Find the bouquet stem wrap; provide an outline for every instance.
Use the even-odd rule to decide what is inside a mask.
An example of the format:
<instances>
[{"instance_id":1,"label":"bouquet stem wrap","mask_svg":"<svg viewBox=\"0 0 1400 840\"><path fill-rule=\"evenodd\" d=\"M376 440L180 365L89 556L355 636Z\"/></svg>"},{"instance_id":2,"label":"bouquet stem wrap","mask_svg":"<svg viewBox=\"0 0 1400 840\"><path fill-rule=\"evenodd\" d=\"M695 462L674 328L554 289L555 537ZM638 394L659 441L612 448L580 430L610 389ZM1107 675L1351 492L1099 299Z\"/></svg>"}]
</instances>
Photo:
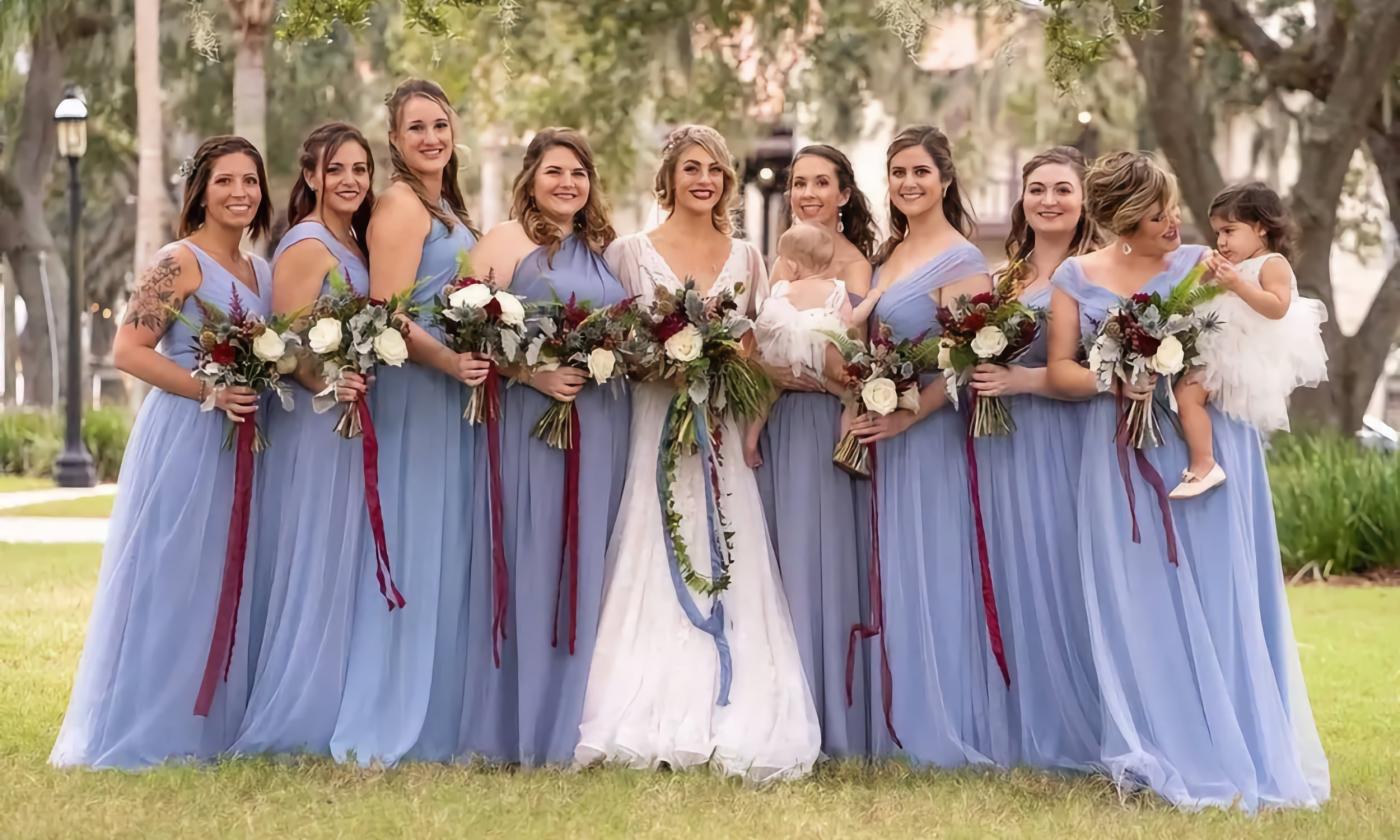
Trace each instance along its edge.
<instances>
[{"instance_id":1,"label":"bouquet stem wrap","mask_svg":"<svg viewBox=\"0 0 1400 840\"><path fill-rule=\"evenodd\" d=\"M568 649L571 656L575 653L577 624L579 569L579 495L581 430L579 416L576 406L569 402L569 426L570 444L565 450L564 515L562 548L556 595L551 646L557 648L559 639L558 627L566 575L570 601L568 631Z\"/></svg>"},{"instance_id":2,"label":"bouquet stem wrap","mask_svg":"<svg viewBox=\"0 0 1400 840\"><path fill-rule=\"evenodd\" d=\"M352 404L348 404L343 407L341 415L333 429L339 436L347 440L360 436L364 430L364 422L358 406L361 401Z\"/></svg>"},{"instance_id":3,"label":"bouquet stem wrap","mask_svg":"<svg viewBox=\"0 0 1400 840\"><path fill-rule=\"evenodd\" d=\"M872 474L872 460L871 447L863 443L853 433L847 432L839 441L833 453L833 462L839 467L856 478L865 479L870 479Z\"/></svg>"},{"instance_id":4,"label":"bouquet stem wrap","mask_svg":"<svg viewBox=\"0 0 1400 840\"><path fill-rule=\"evenodd\" d=\"M376 554L376 577L381 595L385 598L389 611L406 606L406 602L393 580L388 551L382 507L379 493L378 456L378 440L366 400L360 399L346 409L347 416L353 409L357 427L362 434L363 470L366 507L370 522Z\"/></svg>"},{"instance_id":5,"label":"bouquet stem wrap","mask_svg":"<svg viewBox=\"0 0 1400 840\"><path fill-rule=\"evenodd\" d=\"M1008 436L1014 432L1016 427L1009 408L1000 397L974 395L971 412L972 436L980 437Z\"/></svg>"},{"instance_id":6,"label":"bouquet stem wrap","mask_svg":"<svg viewBox=\"0 0 1400 840\"><path fill-rule=\"evenodd\" d=\"M877 462L874 446L862 445L868 456L869 475L872 480L870 498L871 552L868 574L868 584L870 603L870 620L868 624L858 623L852 626L849 634L846 664L846 698L848 707L852 705L856 647L859 640L879 636L882 706L887 730L896 746L903 747L892 722L892 671L889 665L883 629L884 616L881 583L878 501L878 487L875 477Z\"/></svg>"},{"instance_id":7,"label":"bouquet stem wrap","mask_svg":"<svg viewBox=\"0 0 1400 840\"><path fill-rule=\"evenodd\" d=\"M982 399L974 394L971 398L973 402L973 409L969 416L969 423L965 441L965 451L968 470L969 490L971 498L981 581L981 591L986 625L991 649L1006 686L1010 687L1009 669L1006 658L991 574L980 494L980 481L975 446L975 437L972 419L976 414L976 406Z\"/></svg>"},{"instance_id":8,"label":"bouquet stem wrap","mask_svg":"<svg viewBox=\"0 0 1400 840\"><path fill-rule=\"evenodd\" d=\"M222 580L208 656L194 707L194 715L208 717L218 684L227 680L236 634L236 627L242 588L251 507L254 471L254 446L258 436L255 419L247 416L242 423L236 424L234 493L230 516Z\"/></svg>"},{"instance_id":9,"label":"bouquet stem wrap","mask_svg":"<svg viewBox=\"0 0 1400 840\"><path fill-rule=\"evenodd\" d=\"M674 542L669 531L663 528L663 532L670 574L679 604L693 626L713 637L719 661L720 677L717 705L727 707L732 679L732 656L724 628L725 621L723 604L718 594L712 596L710 613L707 617L701 614L681 573ZM707 423L705 405L688 413L692 424L686 426L687 432L693 435L698 448L704 478L709 549L712 579L718 580L723 573L722 547L712 476L715 455ZM668 513L666 500L668 481L665 463L668 442L672 440L689 399L684 391L673 398L668 409L658 450L656 477L661 516L664 522Z\"/></svg>"},{"instance_id":10,"label":"bouquet stem wrap","mask_svg":"<svg viewBox=\"0 0 1400 840\"><path fill-rule=\"evenodd\" d=\"M1146 428L1156 431L1151 399L1132 401L1125 409L1123 396L1120 391L1115 397L1115 404L1120 418L1115 439L1118 463L1128 503L1132 528L1132 539L1134 543L1142 542L1135 507L1135 493L1130 475L1129 450L1133 452L1140 473L1156 495L1166 540L1168 561L1174 566L1178 565L1178 548L1170 509L1168 492L1162 478L1145 454L1142 446L1135 442L1135 434ZM1155 443L1148 445L1155 446L1161 442L1159 434Z\"/></svg>"}]
</instances>

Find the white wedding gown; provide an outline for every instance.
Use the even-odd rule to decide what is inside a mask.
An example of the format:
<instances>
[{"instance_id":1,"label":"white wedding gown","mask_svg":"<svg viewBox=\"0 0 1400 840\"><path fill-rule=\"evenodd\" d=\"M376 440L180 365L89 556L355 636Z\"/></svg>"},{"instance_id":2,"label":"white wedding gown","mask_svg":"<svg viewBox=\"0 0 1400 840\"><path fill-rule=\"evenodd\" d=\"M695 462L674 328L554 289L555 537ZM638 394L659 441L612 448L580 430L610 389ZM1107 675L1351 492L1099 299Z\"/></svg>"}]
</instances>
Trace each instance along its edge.
<instances>
[{"instance_id":1,"label":"white wedding gown","mask_svg":"<svg viewBox=\"0 0 1400 840\"><path fill-rule=\"evenodd\" d=\"M719 473L724 512L734 530L730 586L722 595L725 634L732 653L732 677L728 706L717 705L721 675L715 639L693 625L680 605L668 565L656 481L658 447L673 389L667 384L644 383L633 391L632 438L625 488L608 555L610 571L587 689L575 762L580 765L608 762L641 769L667 764L676 769L710 763L717 771L758 782L799 777L809 772L820 751L820 732L769 540L755 477L743 461L741 432L731 420L723 427ZM641 306L650 305L657 283L679 289L680 282L644 233L618 239L605 254L610 268ZM682 459L674 489L683 532L697 571L709 573L703 482L698 456ZM757 250L737 240L711 292L744 282L738 301L746 310L766 286L766 275ZM710 600L685 590L704 616L710 613Z\"/></svg>"}]
</instances>

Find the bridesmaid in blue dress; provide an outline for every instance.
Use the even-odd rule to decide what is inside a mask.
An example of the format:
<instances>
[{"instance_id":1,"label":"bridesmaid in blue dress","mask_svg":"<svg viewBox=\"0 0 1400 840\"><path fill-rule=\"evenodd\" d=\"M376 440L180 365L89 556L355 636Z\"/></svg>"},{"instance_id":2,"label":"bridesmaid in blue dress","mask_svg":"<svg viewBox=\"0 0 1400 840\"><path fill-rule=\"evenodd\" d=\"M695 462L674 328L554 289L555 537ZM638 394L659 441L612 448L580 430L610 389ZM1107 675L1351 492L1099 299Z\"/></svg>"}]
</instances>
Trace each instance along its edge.
<instances>
[{"instance_id":1,"label":"bridesmaid in blue dress","mask_svg":"<svg viewBox=\"0 0 1400 840\"><path fill-rule=\"evenodd\" d=\"M369 399L379 438L380 491L394 579L408 605L390 613L372 577L361 575L343 697L330 749L336 760L390 766L402 759L447 761L455 751L466 674L467 572L475 450L470 426L462 420L468 386L482 383L489 368L486 360L447 349L424 311L410 327L408 363L378 370ZM377 201L368 229L371 295L383 300L411 287L413 303L429 306L455 277L458 258L476 242L459 186L453 111L442 89L432 82L411 79L400 84L388 101L392 184Z\"/></svg>"},{"instance_id":2,"label":"bridesmaid in blue dress","mask_svg":"<svg viewBox=\"0 0 1400 840\"><path fill-rule=\"evenodd\" d=\"M770 411L758 445L755 471L803 664L821 725L823 755L838 758L868 755L869 731L867 654L869 641L859 643L854 671L852 704L847 702L846 679L848 638L852 627L866 621L870 510L867 482L856 479L832 463L832 454L839 440L841 405L835 386L811 376L794 375L788 365L779 365L768 370L780 392ZM801 148L793 160L788 183L788 198L794 218L828 228L837 238L829 275L843 281L855 304L868 293L877 232L867 198L856 184L852 164L842 152L825 144ZM791 267L780 260L773 270L772 284L790 279Z\"/></svg>"},{"instance_id":3,"label":"bridesmaid in blue dress","mask_svg":"<svg viewBox=\"0 0 1400 840\"><path fill-rule=\"evenodd\" d=\"M1079 571L1074 500L1083 438L1080 429L1081 404L1057 399L1046 375L1046 333L1044 324L1031 349L1013 366L983 365L973 372L972 390L980 395L1002 397L1016 426L1012 435L978 440L980 483L1006 653L1013 680L1009 701L1012 762L1045 768L1088 770L1098 757L1099 706ZM1051 291L1050 278L1064 259L1101 246L1099 228L1083 212L1085 160L1076 148L1056 147L1031 158L1024 166L1022 194L1012 211L1012 229L1005 243L1009 263L1002 273L1016 283L1023 302L1047 310Z\"/></svg>"},{"instance_id":4,"label":"bridesmaid in blue dress","mask_svg":"<svg viewBox=\"0 0 1400 840\"><path fill-rule=\"evenodd\" d=\"M1009 752L1006 711L1007 687L993 654L975 538L965 450L966 420L948 404L942 379L934 377L922 387L920 411L898 410L884 417L870 413L854 419L851 429L864 441L874 444L877 464L873 490L878 494L880 569L885 626L872 647L876 688L869 699L877 733L882 733L884 691L892 691L890 722L905 752L914 763L948 767L1004 761ZM884 292L875 309L876 320L889 326L897 339L911 339L937 330L936 306L991 289L985 259L967 238L973 226L962 197L947 137L934 127L918 126L901 131L887 152L891 234L876 256L875 286ZM878 664L880 649L887 651L888 675ZM887 751L886 734L877 737L876 751Z\"/></svg>"},{"instance_id":5,"label":"bridesmaid in blue dress","mask_svg":"<svg viewBox=\"0 0 1400 840\"><path fill-rule=\"evenodd\" d=\"M1098 764L1122 788L1148 788L1180 808L1257 808L1268 805L1315 805L1319 800L1274 678L1257 608L1256 547L1251 545L1259 516L1258 497L1233 511L1247 519L1232 526L1207 515L1196 521L1158 508L1166 492L1160 476L1176 474L1187 458L1184 443L1166 427L1162 446L1144 451L1146 468L1129 453L1128 477L1137 503L1131 508L1113 437L1121 401L1152 398L1155 381L1124 386L1121 395L1098 394L1092 374L1077 362L1080 345L1117 299L1140 291L1168 293L1204 255L1204 247L1180 245L1175 181L1144 154L1125 152L1110 156L1090 171L1086 186L1088 213L1117 240L1097 252L1067 260L1054 276L1049 350L1051 383L1064 395L1087 400L1083 416L1084 446L1077 499L1080 562L1102 711L1102 742ZM1140 527L1140 542L1132 539L1133 516ZM1254 483L1241 481L1243 494L1254 490ZM1168 561L1174 545L1178 564Z\"/></svg>"},{"instance_id":6,"label":"bridesmaid in blue dress","mask_svg":"<svg viewBox=\"0 0 1400 840\"><path fill-rule=\"evenodd\" d=\"M499 666L495 665L491 625L493 588L492 545L484 432L479 432L469 614L471 618L459 757L530 766L569 764L573 759L603 593L606 552L620 501L629 448L631 405L620 370L615 381L600 386L575 367L550 371L510 370L516 384L503 391L500 449L505 484L503 541L509 576L505 636L499 643ZM495 227L481 240L472 257L477 272L533 304L574 298L600 309L625 299L626 292L604 263L601 254L615 237L587 140L571 128L551 128L534 135L513 188L512 220ZM566 454L531 435L535 424L553 400L573 401L579 417L576 570L564 547Z\"/></svg>"},{"instance_id":7,"label":"bridesmaid in blue dress","mask_svg":"<svg viewBox=\"0 0 1400 840\"><path fill-rule=\"evenodd\" d=\"M375 584L362 570L374 563L365 507L362 439L346 440L333 432L334 416L313 411L313 397L326 387L312 359L305 359L298 373L293 412L274 412L268 423L270 445L259 474L258 586L253 587L253 610L264 618L253 622L261 637L252 671L252 691L241 731L230 753L303 752L327 755L341 700L358 586ZM329 275L337 271L358 294L369 294L369 274L363 250L372 201L373 160L368 143L356 127L330 122L313 131L304 142L288 209L290 228L280 242L273 260L273 310L282 314L305 310L330 290ZM364 395L363 380L356 374L347 374L339 395L351 401Z\"/></svg>"},{"instance_id":8,"label":"bridesmaid in blue dress","mask_svg":"<svg viewBox=\"0 0 1400 840\"><path fill-rule=\"evenodd\" d=\"M259 397L247 388L224 388L212 394L214 412L200 410L209 395L204 384L191 377L195 338L189 328L168 314L173 306L198 325L197 297L227 310L235 294L246 311L266 317L270 300L270 273L264 260L239 250L244 233L265 236L272 215L263 160L257 150L242 137L222 136L206 140L193 155L179 222L180 240L161 249L136 285L114 343L116 366L152 386L132 429L120 475L119 489L102 561L94 607L67 714L49 759L53 765L137 769L172 760L203 760L215 757L233 742L247 701L247 598L243 599L226 682L219 682L207 717L193 714L209 654L224 568L235 472L235 454L221 447L229 422L251 422ZM255 552L245 554L244 576L251 575Z\"/></svg>"}]
</instances>

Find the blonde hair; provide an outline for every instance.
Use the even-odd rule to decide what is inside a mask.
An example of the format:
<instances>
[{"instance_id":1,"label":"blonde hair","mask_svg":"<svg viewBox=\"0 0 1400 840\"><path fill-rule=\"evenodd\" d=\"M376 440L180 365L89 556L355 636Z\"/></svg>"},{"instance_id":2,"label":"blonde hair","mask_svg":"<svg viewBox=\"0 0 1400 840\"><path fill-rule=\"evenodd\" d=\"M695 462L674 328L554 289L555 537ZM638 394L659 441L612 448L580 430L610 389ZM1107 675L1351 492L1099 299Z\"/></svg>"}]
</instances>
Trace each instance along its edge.
<instances>
[{"instance_id":1,"label":"blonde hair","mask_svg":"<svg viewBox=\"0 0 1400 840\"><path fill-rule=\"evenodd\" d=\"M481 234L471 221L458 181L459 162L455 145L455 112L441 87L431 81L419 79L409 79L400 83L386 100L390 137L398 132L401 112L408 101L414 98L423 98L433 102L442 108L452 126L454 143L442 176L441 196L452 212L445 211L440 204L431 200L421 179L407 164L402 155L391 139L389 143L393 181L405 183L413 190L429 214L450 230L458 220L477 237Z\"/></svg>"},{"instance_id":2,"label":"blonde hair","mask_svg":"<svg viewBox=\"0 0 1400 840\"><path fill-rule=\"evenodd\" d=\"M610 222L610 210L600 185L591 148L582 134L571 128L557 127L541 130L530 142L523 157L522 167L513 184L510 218L518 219L527 236L537 245L547 246L547 257L551 259L561 245L562 237L558 228L539 208L532 191L535 178L539 171L544 154L551 148L565 148L573 153L587 173L589 185L588 197L585 204L573 217L573 229L593 252L601 253L617 236Z\"/></svg>"},{"instance_id":3,"label":"blonde hair","mask_svg":"<svg viewBox=\"0 0 1400 840\"><path fill-rule=\"evenodd\" d=\"M1178 190L1175 177L1160 166L1149 153L1124 151L1111 154L1096 160L1085 177L1085 212L1103 229L1117 236L1130 235L1155 208L1168 209L1178 204Z\"/></svg>"},{"instance_id":4,"label":"blonde hair","mask_svg":"<svg viewBox=\"0 0 1400 840\"><path fill-rule=\"evenodd\" d=\"M828 230L818 225L805 222L801 222L788 229L779 239L777 246L777 252L780 257L791 262L798 268L807 272L821 271L829 266L835 254L835 236Z\"/></svg>"},{"instance_id":5,"label":"blonde hair","mask_svg":"<svg viewBox=\"0 0 1400 840\"><path fill-rule=\"evenodd\" d=\"M664 210L673 212L675 204L675 171L682 153L693 146L698 146L714 158L723 170L723 184L720 196L712 211L712 223L716 230L727 235L733 234L732 213L737 191L737 180L731 156L724 138L712 127L701 125L685 125L671 131L662 149L662 159L655 178L654 191L657 201Z\"/></svg>"}]
</instances>

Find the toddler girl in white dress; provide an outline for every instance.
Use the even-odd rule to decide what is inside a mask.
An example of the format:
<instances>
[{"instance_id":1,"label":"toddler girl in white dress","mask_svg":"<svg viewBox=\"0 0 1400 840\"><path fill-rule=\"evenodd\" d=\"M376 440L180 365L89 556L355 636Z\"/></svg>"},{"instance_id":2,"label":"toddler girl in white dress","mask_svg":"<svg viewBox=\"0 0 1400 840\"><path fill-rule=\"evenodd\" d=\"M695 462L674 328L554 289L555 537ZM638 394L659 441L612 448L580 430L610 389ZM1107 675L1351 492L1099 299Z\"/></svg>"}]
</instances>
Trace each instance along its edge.
<instances>
[{"instance_id":1,"label":"toddler girl in white dress","mask_svg":"<svg viewBox=\"0 0 1400 840\"><path fill-rule=\"evenodd\" d=\"M1205 306L1217 316L1221 327L1200 337L1200 369L1177 384L1175 392L1191 462L1170 497L1176 499L1198 496L1225 481L1226 475L1214 458L1211 419L1205 408L1207 398L1222 412L1266 432L1289 428L1287 401L1292 391L1299 386L1312 387L1327 379L1327 357L1319 327L1327 319L1326 309L1319 301L1299 297L1296 280L1289 262L1291 221L1279 196L1264 184L1256 182L1226 188L1212 203L1209 220L1217 236L1217 250L1207 257L1208 266L1225 292Z\"/></svg>"},{"instance_id":2,"label":"toddler girl in white dress","mask_svg":"<svg viewBox=\"0 0 1400 840\"><path fill-rule=\"evenodd\" d=\"M768 367L789 367L794 376L808 376L823 382L834 392L841 387L827 376L828 353L836 353L826 332L844 333L852 327L864 324L883 292L873 288L858 306L852 307L845 283L829 274L835 254L835 237L828 229L809 223L797 223L780 237L777 250L779 259L786 260L792 268L792 278L774 284L755 321L755 332L760 357ZM746 463L753 469L760 464L759 439L766 420L766 413L752 422L746 432L744 449Z\"/></svg>"}]
</instances>

